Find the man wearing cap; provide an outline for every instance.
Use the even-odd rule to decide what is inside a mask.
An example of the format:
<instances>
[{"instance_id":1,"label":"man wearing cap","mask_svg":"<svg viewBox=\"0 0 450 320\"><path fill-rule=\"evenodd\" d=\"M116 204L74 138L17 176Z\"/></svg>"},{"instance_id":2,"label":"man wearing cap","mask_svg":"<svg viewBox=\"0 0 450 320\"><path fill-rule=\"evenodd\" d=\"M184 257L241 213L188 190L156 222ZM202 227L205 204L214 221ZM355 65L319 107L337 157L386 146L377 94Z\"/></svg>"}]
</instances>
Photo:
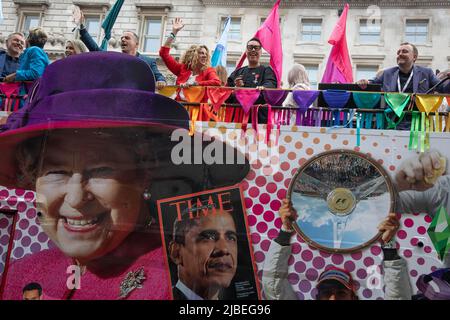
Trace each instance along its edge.
<instances>
[{"instance_id":1,"label":"man wearing cap","mask_svg":"<svg viewBox=\"0 0 450 320\"><path fill-rule=\"evenodd\" d=\"M263 291L266 299L271 300L296 300L297 296L290 284L287 278L288 274L288 259L291 253L290 239L294 231L291 221L297 220L297 214L291 203L285 198L279 212L282 222L282 226L278 237L273 241L267 254L263 269L262 282ZM332 266L325 269L320 275L316 286L317 292L316 300L358 300L354 281L350 273L346 270ZM383 248L384 254L384 272L385 270L384 283L386 284L385 299L389 300L394 299L399 300L410 299L410 287L408 275L406 268L406 261L400 258L397 254L397 249ZM399 226L399 224L395 214L390 214L378 227L379 231L382 232L382 240L388 243L394 236Z\"/></svg>"},{"instance_id":2,"label":"man wearing cap","mask_svg":"<svg viewBox=\"0 0 450 320\"><path fill-rule=\"evenodd\" d=\"M155 77L156 83L156 88L159 90L163 88L166 84L166 80L162 73L158 69L155 59L141 55L137 50L139 43L139 38L137 34L131 31L124 31L121 37L121 48L123 53L135 56L144 61L149 65ZM87 30L85 24L85 20L83 12L81 12L80 37L81 41L85 44L89 51L100 51L102 50L93 39Z\"/></svg>"}]
</instances>

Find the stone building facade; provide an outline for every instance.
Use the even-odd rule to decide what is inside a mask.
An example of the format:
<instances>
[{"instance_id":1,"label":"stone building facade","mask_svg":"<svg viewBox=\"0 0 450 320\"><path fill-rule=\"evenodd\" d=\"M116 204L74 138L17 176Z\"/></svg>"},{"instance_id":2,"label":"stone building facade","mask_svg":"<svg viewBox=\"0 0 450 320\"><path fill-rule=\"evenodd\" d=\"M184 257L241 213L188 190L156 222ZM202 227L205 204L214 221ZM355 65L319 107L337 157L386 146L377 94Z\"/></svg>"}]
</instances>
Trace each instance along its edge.
<instances>
[{"instance_id":1,"label":"stone building facade","mask_svg":"<svg viewBox=\"0 0 450 320\"><path fill-rule=\"evenodd\" d=\"M347 38L353 66L355 79L372 76L379 70L396 64L396 51L400 43L406 41L415 43L419 50L418 64L442 70L450 67L450 37L449 31L450 0L419 1L415 0L399 1L377 0L373 1L349 0L350 8L347 23ZM124 30L137 31L141 37L140 52L156 58L159 47L171 30L171 20L176 17L182 17L186 27L179 33L172 51L173 55L180 55L189 45L202 43L213 49L220 35L224 20L229 14L232 18L228 47L228 69L232 70L244 49L246 41L251 37L270 11L275 0L246 1L242 0L126 0L115 25L109 45L111 50L120 51L119 37ZM280 17L284 56L283 79L285 83L290 66L294 63L301 63L305 65L313 83L320 81L331 47L327 42L345 2L325 0L281 0ZM65 41L78 36L71 18L74 4L82 9L88 19L89 29L100 42L102 38L100 24L115 0L3 0L4 19L0 26L0 46L4 46L6 36L13 31L26 31L27 27L40 25L49 33L49 41L45 48L52 60L63 57ZM268 62L270 56L263 54L263 61ZM164 65L159 61L161 69L165 71Z\"/></svg>"}]
</instances>

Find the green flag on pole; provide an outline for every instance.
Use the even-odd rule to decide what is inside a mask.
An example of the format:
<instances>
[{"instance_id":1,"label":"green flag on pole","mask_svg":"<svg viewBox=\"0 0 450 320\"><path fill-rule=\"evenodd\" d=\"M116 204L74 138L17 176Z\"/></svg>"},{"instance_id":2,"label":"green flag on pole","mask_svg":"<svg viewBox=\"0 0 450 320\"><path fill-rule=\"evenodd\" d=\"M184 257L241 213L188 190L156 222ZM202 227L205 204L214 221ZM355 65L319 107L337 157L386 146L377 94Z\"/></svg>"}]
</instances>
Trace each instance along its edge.
<instances>
[{"instance_id":1,"label":"green flag on pole","mask_svg":"<svg viewBox=\"0 0 450 320\"><path fill-rule=\"evenodd\" d=\"M118 15L124 2L124 0L117 0L115 4L113 6L102 24L102 28L104 29L105 35L101 45L101 49L106 51L107 50L108 42L111 37L111 31L114 25Z\"/></svg>"}]
</instances>

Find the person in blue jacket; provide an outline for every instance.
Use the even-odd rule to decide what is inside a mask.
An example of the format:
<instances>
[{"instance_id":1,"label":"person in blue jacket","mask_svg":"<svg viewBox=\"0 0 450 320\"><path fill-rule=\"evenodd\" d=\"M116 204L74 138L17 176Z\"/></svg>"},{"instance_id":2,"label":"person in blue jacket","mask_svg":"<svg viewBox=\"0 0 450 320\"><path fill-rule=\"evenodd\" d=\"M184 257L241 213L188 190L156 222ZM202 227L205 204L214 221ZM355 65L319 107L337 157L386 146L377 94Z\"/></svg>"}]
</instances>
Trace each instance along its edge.
<instances>
[{"instance_id":1,"label":"person in blue jacket","mask_svg":"<svg viewBox=\"0 0 450 320\"><path fill-rule=\"evenodd\" d=\"M137 50L139 43L139 36L135 33L131 31L124 31L121 37L121 49L123 53L135 56L147 63L150 67L155 77L157 89L162 89L166 84L166 80L162 73L158 69L155 59L141 55ZM91 36L86 28L85 23L84 15L81 11L80 35L80 39L86 46L90 51L100 51L102 50L94 40Z\"/></svg>"},{"instance_id":2,"label":"person in blue jacket","mask_svg":"<svg viewBox=\"0 0 450 320\"><path fill-rule=\"evenodd\" d=\"M33 81L41 77L50 62L48 57L43 48L48 38L46 32L41 28L35 28L30 30L29 34L26 40L26 48L19 59L19 67L16 72L6 76L4 80L5 82L24 81Z\"/></svg>"}]
</instances>

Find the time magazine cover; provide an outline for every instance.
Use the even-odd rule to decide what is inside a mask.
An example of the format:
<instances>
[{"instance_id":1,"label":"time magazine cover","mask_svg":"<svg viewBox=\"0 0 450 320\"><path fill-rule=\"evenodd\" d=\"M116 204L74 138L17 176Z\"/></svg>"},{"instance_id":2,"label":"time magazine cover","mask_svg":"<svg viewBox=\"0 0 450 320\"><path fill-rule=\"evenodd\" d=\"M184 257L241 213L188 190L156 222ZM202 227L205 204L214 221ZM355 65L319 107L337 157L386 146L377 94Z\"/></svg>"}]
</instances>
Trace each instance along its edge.
<instances>
[{"instance_id":1,"label":"time magazine cover","mask_svg":"<svg viewBox=\"0 0 450 320\"><path fill-rule=\"evenodd\" d=\"M222 188L160 200L157 203L161 234L169 274L172 296L173 300L212 300L216 299L239 300L260 299L260 293L250 240L246 214L241 190L239 185Z\"/></svg>"}]
</instances>

